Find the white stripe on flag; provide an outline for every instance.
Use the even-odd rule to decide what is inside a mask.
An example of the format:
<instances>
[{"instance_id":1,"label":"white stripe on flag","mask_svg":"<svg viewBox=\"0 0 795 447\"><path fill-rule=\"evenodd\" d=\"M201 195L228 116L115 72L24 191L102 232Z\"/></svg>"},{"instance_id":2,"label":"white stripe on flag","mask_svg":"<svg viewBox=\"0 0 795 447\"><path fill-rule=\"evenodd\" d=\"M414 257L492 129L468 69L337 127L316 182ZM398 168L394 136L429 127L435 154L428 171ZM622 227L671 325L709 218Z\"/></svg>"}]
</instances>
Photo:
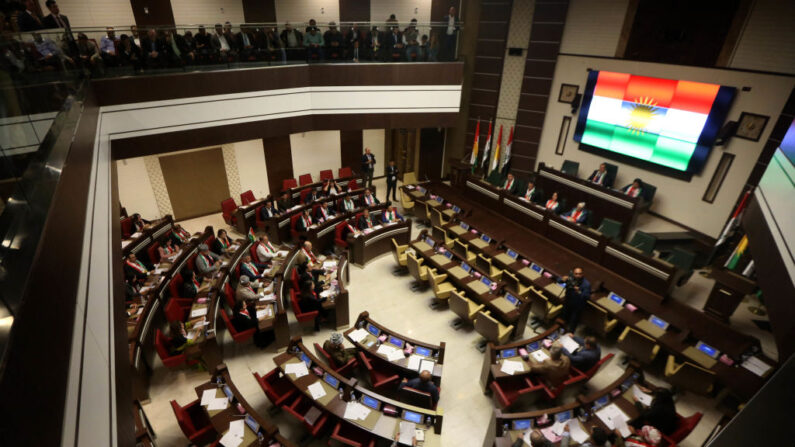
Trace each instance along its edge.
<instances>
[{"instance_id":1,"label":"white stripe on flag","mask_svg":"<svg viewBox=\"0 0 795 447\"><path fill-rule=\"evenodd\" d=\"M692 143L697 142L707 118L706 114L692 112L680 109L668 109L660 107L655 107L655 116L644 129L647 133L658 134L662 136ZM634 107L633 103L613 98L594 96L589 108L588 119L629 129L632 121L631 114Z\"/></svg>"}]
</instances>

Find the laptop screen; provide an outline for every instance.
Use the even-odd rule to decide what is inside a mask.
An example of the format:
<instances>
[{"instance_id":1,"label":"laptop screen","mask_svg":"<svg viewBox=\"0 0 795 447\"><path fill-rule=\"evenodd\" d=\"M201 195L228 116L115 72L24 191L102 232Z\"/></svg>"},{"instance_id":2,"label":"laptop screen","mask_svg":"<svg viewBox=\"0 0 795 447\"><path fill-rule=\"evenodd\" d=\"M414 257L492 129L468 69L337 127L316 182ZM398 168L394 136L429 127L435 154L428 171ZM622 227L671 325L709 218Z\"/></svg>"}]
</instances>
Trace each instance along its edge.
<instances>
[{"instance_id":1,"label":"laptop screen","mask_svg":"<svg viewBox=\"0 0 795 447\"><path fill-rule=\"evenodd\" d=\"M540 343L538 342L532 342L527 345L527 349L529 352L533 352L538 350L539 348L540 350Z\"/></svg>"},{"instance_id":2,"label":"laptop screen","mask_svg":"<svg viewBox=\"0 0 795 447\"><path fill-rule=\"evenodd\" d=\"M505 298L510 302L515 305L517 305L519 302L518 298L514 297L512 294L508 293L507 292Z\"/></svg>"},{"instance_id":3,"label":"laptop screen","mask_svg":"<svg viewBox=\"0 0 795 447\"><path fill-rule=\"evenodd\" d=\"M418 413L406 410L405 410L403 414L403 419L407 421L419 424L422 422L422 415Z\"/></svg>"},{"instance_id":4,"label":"laptop screen","mask_svg":"<svg viewBox=\"0 0 795 447\"><path fill-rule=\"evenodd\" d=\"M488 243L489 241L490 243L491 239L488 235L484 234L481 237L482 240Z\"/></svg>"},{"instance_id":5,"label":"laptop screen","mask_svg":"<svg viewBox=\"0 0 795 447\"><path fill-rule=\"evenodd\" d=\"M668 322L659 318L654 315L649 316L649 321L656 326L664 330L668 328L669 324Z\"/></svg>"},{"instance_id":6,"label":"laptop screen","mask_svg":"<svg viewBox=\"0 0 795 447\"><path fill-rule=\"evenodd\" d=\"M368 323L367 326L367 331L371 334L375 336L381 335L380 334L380 330L372 324Z\"/></svg>"},{"instance_id":7,"label":"laptop screen","mask_svg":"<svg viewBox=\"0 0 795 447\"><path fill-rule=\"evenodd\" d=\"M380 402L376 399L366 395L362 395L362 403L367 406L377 411L378 411L380 406Z\"/></svg>"},{"instance_id":8,"label":"laptop screen","mask_svg":"<svg viewBox=\"0 0 795 447\"><path fill-rule=\"evenodd\" d=\"M486 277L482 277L481 280L484 284L490 287L492 283L490 279Z\"/></svg>"},{"instance_id":9,"label":"laptop screen","mask_svg":"<svg viewBox=\"0 0 795 447\"><path fill-rule=\"evenodd\" d=\"M515 259L518 257L518 253L510 249L507 250L507 255L512 258Z\"/></svg>"},{"instance_id":10,"label":"laptop screen","mask_svg":"<svg viewBox=\"0 0 795 447\"><path fill-rule=\"evenodd\" d=\"M514 357L517 355L517 351L514 347L510 349L505 349L501 351L501 357L504 358Z\"/></svg>"},{"instance_id":11,"label":"laptop screen","mask_svg":"<svg viewBox=\"0 0 795 447\"><path fill-rule=\"evenodd\" d=\"M519 420L514 420L512 423L512 429L515 430L526 430L531 428L532 424L532 420L530 419L523 419Z\"/></svg>"},{"instance_id":12,"label":"laptop screen","mask_svg":"<svg viewBox=\"0 0 795 447\"><path fill-rule=\"evenodd\" d=\"M414 349L415 354L427 357L431 357L432 355L432 350L428 348L418 346Z\"/></svg>"},{"instance_id":13,"label":"laptop screen","mask_svg":"<svg viewBox=\"0 0 795 447\"><path fill-rule=\"evenodd\" d=\"M331 386L336 389L339 387L339 383L340 383L338 379L328 373L327 372L324 376L324 381Z\"/></svg>"},{"instance_id":14,"label":"laptop screen","mask_svg":"<svg viewBox=\"0 0 795 447\"><path fill-rule=\"evenodd\" d=\"M718 351L714 348L708 345L703 342L699 341L696 346L697 349L707 355L715 359L718 355Z\"/></svg>"},{"instance_id":15,"label":"laptop screen","mask_svg":"<svg viewBox=\"0 0 795 447\"><path fill-rule=\"evenodd\" d=\"M612 292L611 292L608 297L610 300L620 305L624 304L626 300L622 298L616 294Z\"/></svg>"},{"instance_id":16,"label":"laptop screen","mask_svg":"<svg viewBox=\"0 0 795 447\"><path fill-rule=\"evenodd\" d=\"M301 360L303 360L307 367L311 367L312 361L308 356L307 354L302 352L300 356Z\"/></svg>"},{"instance_id":17,"label":"laptop screen","mask_svg":"<svg viewBox=\"0 0 795 447\"><path fill-rule=\"evenodd\" d=\"M471 272L472 268L472 267L467 264L466 262L462 262L461 267L463 269L467 272Z\"/></svg>"},{"instance_id":18,"label":"laptop screen","mask_svg":"<svg viewBox=\"0 0 795 447\"><path fill-rule=\"evenodd\" d=\"M532 263L530 267L533 271L540 273L542 273L543 269L543 268L538 265L534 263Z\"/></svg>"},{"instance_id":19,"label":"laptop screen","mask_svg":"<svg viewBox=\"0 0 795 447\"><path fill-rule=\"evenodd\" d=\"M572 418L573 414L572 410L568 410L560 413L557 413L555 416L556 421L559 422L565 422Z\"/></svg>"},{"instance_id":20,"label":"laptop screen","mask_svg":"<svg viewBox=\"0 0 795 447\"><path fill-rule=\"evenodd\" d=\"M404 346L404 341L401 339L397 338L393 336L390 336L388 340L390 344L394 345L401 348Z\"/></svg>"},{"instance_id":21,"label":"laptop screen","mask_svg":"<svg viewBox=\"0 0 795 447\"><path fill-rule=\"evenodd\" d=\"M470 228L468 224L464 222L461 222L460 225L464 230L468 230Z\"/></svg>"}]
</instances>

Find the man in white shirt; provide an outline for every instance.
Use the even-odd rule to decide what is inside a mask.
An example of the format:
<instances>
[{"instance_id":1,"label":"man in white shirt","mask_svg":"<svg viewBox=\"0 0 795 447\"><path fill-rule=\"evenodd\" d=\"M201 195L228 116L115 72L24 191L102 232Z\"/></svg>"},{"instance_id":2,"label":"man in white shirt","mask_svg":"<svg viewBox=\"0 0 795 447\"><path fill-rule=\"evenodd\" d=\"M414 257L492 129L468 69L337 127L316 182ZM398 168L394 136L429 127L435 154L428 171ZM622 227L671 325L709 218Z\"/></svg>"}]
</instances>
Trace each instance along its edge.
<instances>
[{"instance_id":1,"label":"man in white shirt","mask_svg":"<svg viewBox=\"0 0 795 447\"><path fill-rule=\"evenodd\" d=\"M100 54L106 66L114 66L118 65L118 60L116 50L116 44L117 40L115 36L115 31L111 26L106 29L106 36L103 36L100 41Z\"/></svg>"},{"instance_id":2,"label":"man in white shirt","mask_svg":"<svg viewBox=\"0 0 795 447\"><path fill-rule=\"evenodd\" d=\"M273 259L277 254L278 250L269 241L268 236L260 236L256 250L257 256L261 263L266 263Z\"/></svg>"},{"instance_id":3,"label":"man in white shirt","mask_svg":"<svg viewBox=\"0 0 795 447\"><path fill-rule=\"evenodd\" d=\"M225 36L222 24L215 24L215 33L212 38L212 43L216 51L220 52L221 57L224 58L228 56L231 51L231 47Z\"/></svg>"},{"instance_id":4,"label":"man in white shirt","mask_svg":"<svg viewBox=\"0 0 795 447\"><path fill-rule=\"evenodd\" d=\"M457 33L459 29L458 22L456 18L456 11L455 7L450 7L449 13L446 17L447 25L443 38L443 46L440 60L445 61L451 61L455 60Z\"/></svg>"}]
</instances>

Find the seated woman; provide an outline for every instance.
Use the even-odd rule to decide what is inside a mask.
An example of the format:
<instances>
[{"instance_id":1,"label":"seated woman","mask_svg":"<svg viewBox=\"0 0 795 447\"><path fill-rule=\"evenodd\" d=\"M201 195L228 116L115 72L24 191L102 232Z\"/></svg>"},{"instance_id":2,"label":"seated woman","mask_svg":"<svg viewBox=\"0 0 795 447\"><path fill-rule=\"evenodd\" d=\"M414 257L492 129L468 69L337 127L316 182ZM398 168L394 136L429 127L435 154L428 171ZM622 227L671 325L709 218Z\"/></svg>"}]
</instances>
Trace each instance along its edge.
<instances>
[{"instance_id":1,"label":"seated woman","mask_svg":"<svg viewBox=\"0 0 795 447\"><path fill-rule=\"evenodd\" d=\"M323 185L322 190L321 190L323 195L328 196L334 194L334 195L338 194L342 191L337 184L332 179L327 179Z\"/></svg>"},{"instance_id":2,"label":"seated woman","mask_svg":"<svg viewBox=\"0 0 795 447\"><path fill-rule=\"evenodd\" d=\"M176 253L179 250L174 245L173 239L169 238L165 242L164 244L159 246L158 249L161 261L164 259L169 257Z\"/></svg>"},{"instance_id":3,"label":"seated woman","mask_svg":"<svg viewBox=\"0 0 795 447\"><path fill-rule=\"evenodd\" d=\"M257 328L256 311L253 303L245 303L242 301L237 301L234 306L232 319L231 321L234 327L237 332L242 332L252 328Z\"/></svg>"},{"instance_id":4,"label":"seated woman","mask_svg":"<svg viewBox=\"0 0 795 447\"><path fill-rule=\"evenodd\" d=\"M545 208L553 212L557 213L560 206L560 204L558 200L558 193L553 191L552 195L549 200L546 201Z\"/></svg>"},{"instance_id":5,"label":"seated woman","mask_svg":"<svg viewBox=\"0 0 795 447\"><path fill-rule=\"evenodd\" d=\"M212 244L211 250L215 253L220 256L224 254L229 250L232 245L232 241L228 236L226 230L218 229L216 237Z\"/></svg>"},{"instance_id":6,"label":"seated woman","mask_svg":"<svg viewBox=\"0 0 795 447\"><path fill-rule=\"evenodd\" d=\"M326 321L327 311L322 306L322 301L313 289L313 283L311 280L301 282L301 291L298 299L300 308L304 312L318 311L318 315L315 319L314 326L315 331L319 331L320 324Z\"/></svg>"},{"instance_id":7,"label":"seated woman","mask_svg":"<svg viewBox=\"0 0 795 447\"><path fill-rule=\"evenodd\" d=\"M131 227L134 233L140 232L144 230L146 226L150 224L150 221L144 220L137 212L131 216L132 223Z\"/></svg>"},{"instance_id":8,"label":"seated woman","mask_svg":"<svg viewBox=\"0 0 795 447\"><path fill-rule=\"evenodd\" d=\"M183 322L175 320L169 322L169 333L168 335L170 339L169 346L169 355L177 355L181 353L188 344L187 335Z\"/></svg>"},{"instance_id":9,"label":"seated woman","mask_svg":"<svg viewBox=\"0 0 795 447\"><path fill-rule=\"evenodd\" d=\"M191 236L189 232L180 225L176 223L173 228L171 233L170 238L174 245L178 247L185 243L189 241Z\"/></svg>"},{"instance_id":10,"label":"seated woman","mask_svg":"<svg viewBox=\"0 0 795 447\"><path fill-rule=\"evenodd\" d=\"M672 434L677 428L678 421L672 392L666 388L661 388L656 391L650 407L644 408L640 402L636 400L635 405L639 408L640 414L628 423L636 429L640 429L644 426L649 425L653 426L666 435ZM641 387L641 391L648 392L652 392L649 390Z\"/></svg>"},{"instance_id":11,"label":"seated woman","mask_svg":"<svg viewBox=\"0 0 795 447\"><path fill-rule=\"evenodd\" d=\"M194 298L198 295L201 284L196 278L194 271L186 267L180 273L182 277L183 281L180 293L182 298Z\"/></svg>"}]
</instances>

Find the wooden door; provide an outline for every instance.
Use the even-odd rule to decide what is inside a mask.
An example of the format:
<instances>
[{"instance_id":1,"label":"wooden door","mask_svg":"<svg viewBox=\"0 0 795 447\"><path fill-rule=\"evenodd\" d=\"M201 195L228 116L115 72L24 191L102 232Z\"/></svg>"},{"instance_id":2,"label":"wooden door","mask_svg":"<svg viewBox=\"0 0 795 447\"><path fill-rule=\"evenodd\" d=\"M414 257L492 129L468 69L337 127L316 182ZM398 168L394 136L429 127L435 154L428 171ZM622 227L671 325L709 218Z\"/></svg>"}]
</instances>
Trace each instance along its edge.
<instances>
[{"instance_id":1,"label":"wooden door","mask_svg":"<svg viewBox=\"0 0 795 447\"><path fill-rule=\"evenodd\" d=\"M417 172L417 155L419 144L419 133L417 129L392 129L391 132L390 144L387 153L388 160L395 160L397 166L402 179L403 174L411 172Z\"/></svg>"}]
</instances>

